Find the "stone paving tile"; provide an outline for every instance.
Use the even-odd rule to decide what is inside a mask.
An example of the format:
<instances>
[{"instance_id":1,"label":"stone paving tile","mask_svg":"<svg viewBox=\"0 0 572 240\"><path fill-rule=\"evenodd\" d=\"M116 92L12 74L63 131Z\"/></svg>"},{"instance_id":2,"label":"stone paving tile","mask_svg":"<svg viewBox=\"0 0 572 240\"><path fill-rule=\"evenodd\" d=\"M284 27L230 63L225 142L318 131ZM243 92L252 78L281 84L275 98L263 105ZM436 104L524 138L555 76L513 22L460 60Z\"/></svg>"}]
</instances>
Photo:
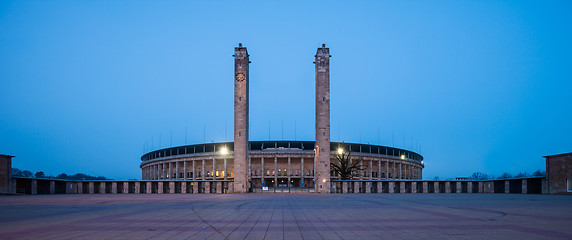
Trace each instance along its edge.
<instances>
[{"instance_id":1,"label":"stone paving tile","mask_svg":"<svg viewBox=\"0 0 572 240\"><path fill-rule=\"evenodd\" d=\"M125 194L0 196L0 239L310 239L536 239L572 239L572 196L499 194L343 194L329 195L307 194L161 194L145 195Z\"/></svg>"}]
</instances>

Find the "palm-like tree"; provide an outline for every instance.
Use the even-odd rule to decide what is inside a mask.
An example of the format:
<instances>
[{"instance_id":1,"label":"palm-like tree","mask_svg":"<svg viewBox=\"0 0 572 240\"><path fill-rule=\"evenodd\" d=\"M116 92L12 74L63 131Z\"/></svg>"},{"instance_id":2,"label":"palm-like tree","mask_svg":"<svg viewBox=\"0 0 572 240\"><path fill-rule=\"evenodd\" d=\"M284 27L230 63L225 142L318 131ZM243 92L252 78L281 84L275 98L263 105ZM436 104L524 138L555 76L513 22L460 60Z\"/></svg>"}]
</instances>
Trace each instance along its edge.
<instances>
[{"instance_id":1,"label":"palm-like tree","mask_svg":"<svg viewBox=\"0 0 572 240\"><path fill-rule=\"evenodd\" d=\"M355 160L351 158L351 153L348 151L346 152L335 153L335 158L331 159L330 169L338 174L342 180L351 179L354 171L358 171L363 170L363 166L360 164L362 160Z\"/></svg>"}]
</instances>

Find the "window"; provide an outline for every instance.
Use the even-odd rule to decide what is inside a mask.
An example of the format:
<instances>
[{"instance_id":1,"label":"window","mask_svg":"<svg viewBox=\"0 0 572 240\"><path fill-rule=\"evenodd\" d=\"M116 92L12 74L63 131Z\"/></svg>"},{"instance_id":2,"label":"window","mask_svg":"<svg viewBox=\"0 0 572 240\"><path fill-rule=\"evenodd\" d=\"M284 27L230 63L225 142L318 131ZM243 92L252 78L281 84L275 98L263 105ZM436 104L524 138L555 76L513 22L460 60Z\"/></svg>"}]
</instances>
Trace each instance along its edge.
<instances>
[{"instance_id":1,"label":"window","mask_svg":"<svg viewBox=\"0 0 572 240\"><path fill-rule=\"evenodd\" d=\"M567 181L567 192L572 192L572 179L570 178L568 178Z\"/></svg>"}]
</instances>

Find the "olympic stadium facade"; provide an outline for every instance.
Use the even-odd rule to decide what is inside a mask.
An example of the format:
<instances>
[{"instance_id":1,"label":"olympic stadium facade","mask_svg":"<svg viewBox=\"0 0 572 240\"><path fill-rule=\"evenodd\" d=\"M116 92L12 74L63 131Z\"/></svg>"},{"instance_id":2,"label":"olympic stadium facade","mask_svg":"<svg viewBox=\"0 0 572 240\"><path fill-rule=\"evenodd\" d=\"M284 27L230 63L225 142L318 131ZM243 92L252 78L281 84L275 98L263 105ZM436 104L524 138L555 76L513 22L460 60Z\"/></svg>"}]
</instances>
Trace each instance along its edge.
<instances>
[{"instance_id":1,"label":"olympic stadium facade","mask_svg":"<svg viewBox=\"0 0 572 240\"><path fill-rule=\"evenodd\" d=\"M144 154L141 158L142 180L195 180L201 187L217 185L226 192L244 193L260 189L281 187L311 189L319 193L330 193L335 186L332 180L340 180L339 171L331 171L331 162L336 160L336 155L350 154L348 161L356 166L349 176L344 174L343 180L416 180L422 179L423 158L420 154L402 149L384 146L364 144L330 142L330 60L329 49L323 44L317 51L315 57L315 75L316 137L315 141L249 141L249 55L246 48L240 44L235 48L234 107L234 142L198 144L161 149Z\"/></svg>"}]
</instances>

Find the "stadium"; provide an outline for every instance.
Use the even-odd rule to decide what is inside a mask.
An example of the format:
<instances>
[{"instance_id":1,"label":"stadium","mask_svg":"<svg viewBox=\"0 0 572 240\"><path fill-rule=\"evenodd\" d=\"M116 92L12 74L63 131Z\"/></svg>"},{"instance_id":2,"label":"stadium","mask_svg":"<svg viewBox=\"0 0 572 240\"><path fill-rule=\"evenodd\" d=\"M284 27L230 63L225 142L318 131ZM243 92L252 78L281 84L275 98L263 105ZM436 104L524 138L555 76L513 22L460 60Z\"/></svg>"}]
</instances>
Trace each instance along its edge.
<instances>
[{"instance_id":1,"label":"stadium","mask_svg":"<svg viewBox=\"0 0 572 240\"><path fill-rule=\"evenodd\" d=\"M141 158L142 180L191 180L198 181L198 191L211 188L219 191L240 193L279 188L313 189L320 193L330 193L339 187L332 180L338 179L345 180L405 180L422 178L423 157L417 153L392 147L353 143L347 144L330 141L330 58L329 49L323 44L317 51L315 57L315 97L316 141L249 141L249 55L246 48L239 43L234 52L234 142L199 144L162 149L144 154ZM331 163L337 159L340 166L344 162L349 168L344 167L343 171L331 171Z\"/></svg>"},{"instance_id":2,"label":"stadium","mask_svg":"<svg viewBox=\"0 0 572 240\"><path fill-rule=\"evenodd\" d=\"M216 182L221 182L222 188L228 190L230 184L234 179L233 142L223 142L191 145L168 148L149 152L141 157L142 180L178 180L209 181L213 189ZM261 190L265 187L274 188L306 188L310 189L314 188L315 141L251 141L248 146L248 171L250 192ZM364 144L330 142L330 148L335 150L330 152L330 158L334 161L337 154L350 153L354 161L358 160L362 169L353 173L352 180L417 180L422 178L423 157L415 152L397 148L383 146ZM341 178L332 170L329 175L332 180Z\"/></svg>"}]
</instances>

